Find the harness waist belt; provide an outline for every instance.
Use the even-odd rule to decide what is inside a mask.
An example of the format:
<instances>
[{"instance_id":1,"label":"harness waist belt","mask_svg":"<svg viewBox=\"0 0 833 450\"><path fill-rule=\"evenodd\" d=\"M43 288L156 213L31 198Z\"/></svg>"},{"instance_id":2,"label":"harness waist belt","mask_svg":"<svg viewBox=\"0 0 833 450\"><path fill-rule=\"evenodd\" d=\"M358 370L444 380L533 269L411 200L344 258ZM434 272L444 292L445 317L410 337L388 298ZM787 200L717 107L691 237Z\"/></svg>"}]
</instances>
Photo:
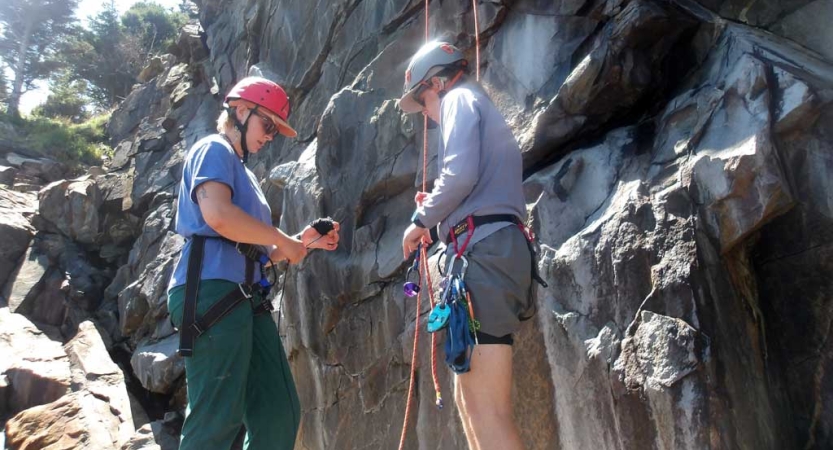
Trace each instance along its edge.
<instances>
[{"instance_id":1,"label":"harness waist belt","mask_svg":"<svg viewBox=\"0 0 833 450\"><path fill-rule=\"evenodd\" d=\"M537 250L533 234L517 216L510 214L492 214L494 215L471 216L452 227L447 237L446 242L452 242L469 231L470 223L473 228L479 226L492 223L503 222L514 223L521 231L524 235L531 257L531 272L533 280L537 282L544 288L549 286L540 275L537 268Z\"/></svg>"},{"instance_id":2,"label":"harness waist belt","mask_svg":"<svg viewBox=\"0 0 833 450\"><path fill-rule=\"evenodd\" d=\"M521 223L520 219L516 216L511 214L495 214L491 215L472 216L473 224L475 228L487 224L501 222L505 222L517 224ZM446 238L446 242L450 242L453 240L452 235L453 233L454 238L459 238L461 235L466 234L469 228L469 222L466 220L462 220L451 228Z\"/></svg>"}]
</instances>

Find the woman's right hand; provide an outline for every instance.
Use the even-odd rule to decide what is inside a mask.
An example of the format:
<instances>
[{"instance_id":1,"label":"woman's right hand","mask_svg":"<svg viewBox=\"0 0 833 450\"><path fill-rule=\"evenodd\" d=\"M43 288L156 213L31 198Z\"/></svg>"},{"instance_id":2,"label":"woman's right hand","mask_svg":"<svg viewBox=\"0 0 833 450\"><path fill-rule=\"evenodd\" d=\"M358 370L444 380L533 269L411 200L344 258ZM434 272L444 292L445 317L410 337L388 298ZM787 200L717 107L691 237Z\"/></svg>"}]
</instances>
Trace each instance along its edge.
<instances>
[{"instance_id":1,"label":"woman's right hand","mask_svg":"<svg viewBox=\"0 0 833 450\"><path fill-rule=\"evenodd\" d=\"M288 259L291 264L296 264L303 260L307 253L307 249L299 239L291 238L291 237L278 248L287 260Z\"/></svg>"}]
</instances>

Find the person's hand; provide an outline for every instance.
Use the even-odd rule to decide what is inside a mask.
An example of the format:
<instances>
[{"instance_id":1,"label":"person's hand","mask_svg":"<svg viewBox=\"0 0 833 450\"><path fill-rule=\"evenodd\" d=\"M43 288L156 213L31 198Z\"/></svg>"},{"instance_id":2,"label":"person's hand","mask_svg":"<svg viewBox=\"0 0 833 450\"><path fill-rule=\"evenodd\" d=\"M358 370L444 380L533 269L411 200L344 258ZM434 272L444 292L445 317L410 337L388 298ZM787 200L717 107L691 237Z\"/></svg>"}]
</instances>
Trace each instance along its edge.
<instances>
[{"instance_id":1,"label":"person's hand","mask_svg":"<svg viewBox=\"0 0 833 450\"><path fill-rule=\"evenodd\" d=\"M288 259L291 264L297 264L307 255L307 248L300 239L290 238L287 242L280 246L279 251L285 259Z\"/></svg>"},{"instance_id":2,"label":"person's hand","mask_svg":"<svg viewBox=\"0 0 833 450\"><path fill-rule=\"evenodd\" d=\"M287 256L283 253L279 247L275 247L268 255L270 262L264 267L270 267L273 263L277 263L280 261L287 260Z\"/></svg>"},{"instance_id":3,"label":"person's hand","mask_svg":"<svg viewBox=\"0 0 833 450\"><path fill-rule=\"evenodd\" d=\"M323 236L316 231L312 226L308 226L302 231L300 240L304 243L306 248L313 249L322 249L332 251L337 248L340 238L338 233L340 229L339 223L334 221L333 224L333 229Z\"/></svg>"},{"instance_id":4,"label":"person's hand","mask_svg":"<svg viewBox=\"0 0 833 450\"><path fill-rule=\"evenodd\" d=\"M423 202L427 198L428 194L427 192L418 191L415 196L415 202L417 206L417 207L421 207Z\"/></svg>"},{"instance_id":5,"label":"person's hand","mask_svg":"<svg viewBox=\"0 0 833 450\"><path fill-rule=\"evenodd\" d=\"M432 243L429 230L418 226L412 223L405 231L402 242L403 250L403 259L407 260L412 253L417 249L421 241L427 245Z\"/></svg>"}]
</instances>

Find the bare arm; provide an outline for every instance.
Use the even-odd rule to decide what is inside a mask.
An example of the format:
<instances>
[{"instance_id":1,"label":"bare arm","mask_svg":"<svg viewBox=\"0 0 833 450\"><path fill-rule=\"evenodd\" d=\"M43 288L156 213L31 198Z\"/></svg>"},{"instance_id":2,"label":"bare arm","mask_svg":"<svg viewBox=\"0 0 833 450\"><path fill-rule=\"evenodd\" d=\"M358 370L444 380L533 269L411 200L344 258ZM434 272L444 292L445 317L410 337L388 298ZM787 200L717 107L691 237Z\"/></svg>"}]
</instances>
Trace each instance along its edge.
<instances>
[{"instance_id":1,"label":"bare arm","mask_svg":"<svg viewBox=\"0 0 833 450\"><path fill-rule=\"evenodd\" d=\"M220 182L208 181L197 186L196 197L203 217L208 225L220 235L233 241L268 246L277 245L292 262L300 261L306 255L306 250L301 242L278 229L262 222L251 216L231 202L231 189L226 185Z\"/></svg>"}]
</instances>

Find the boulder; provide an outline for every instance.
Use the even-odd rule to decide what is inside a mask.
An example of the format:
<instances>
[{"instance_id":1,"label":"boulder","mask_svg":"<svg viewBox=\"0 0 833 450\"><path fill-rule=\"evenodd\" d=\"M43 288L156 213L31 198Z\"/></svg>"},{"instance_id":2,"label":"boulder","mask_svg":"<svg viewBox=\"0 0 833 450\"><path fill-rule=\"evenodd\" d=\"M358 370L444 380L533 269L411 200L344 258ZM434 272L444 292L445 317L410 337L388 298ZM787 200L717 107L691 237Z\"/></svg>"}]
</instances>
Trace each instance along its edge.
<instances>
[{"instance_id":1,"label":"boulder","mask_svg":"<svg viewBox=\"0 0 833 450\"><path fill-rule=\"evenodd\" d=\"M10 450L18 450L34 448L60 448L84 450L104 450L120 448L119 441L119 418L112 413L106 400L100 399L88 392L82 391L66 395L52 403L31 408L18 414L6 423L6 432L7 444Z\"/></svg>"},{"instance_id":2,"label":"boulder","mask_svg":"<svg viewBox=\"0 0 833 450\"><path fill-rule=\"evenodd\" d=\"M5 376L7 386L3 389L6 400L6 407L0 416L4 416L9 413L14 414L34 406L47 404L60 398L68 392L71 384L70 366L66 353L59 342L53 341L22 315L12 313L6 308L0 308L0 348L4 357L0 363L0 376Z\"/></svg>"},{"instance_id":3,"label":"boulder","mask_svg":"<svg viewBox=\"0 0 833 450\"><path fill-rule=\"evenodd\" d=\"M122 446L120 450L177 450L179 446L179 433L169 424L162 421L156 421L144 425L136 431L133 437L126 443Z\"/></svg>"},{"instance_id":4,"label":"boulder","mask_svg":"<svg viewBox=\"0 0 833 450\"><path fill-rule=\"evenodd\" d=\"M765 66L749 56L738 60L733 71L728 76L720 106L710 114L709 125L703 130L690 161L696 201L704 207L704 217L711 233L721 241L721 251L726 252L765 223L793 206L794 198L780 163L770 130L773 126L770 120L771 94L777 87L768 87Z\"/></svg>"},{"instance_id":5,"label":"boulder","mask_svg":"<svg viewBox=\"0 0 833 450\"><path fill-rule=\"evenodd\" d=\"M118 419L117 444L120 445L127 442L134 435L134 423L131 402L129 398L122 371L111 359L100 334L95 325L90 321L85 321L78 326L78 333L64 346L72 367L74 389L87 391L97 398L106 401L110 409L110 413Z\"/></svg>"},{"instance_id":6,"label":"boulder","mask_svg":"<svg viewBox=\"0 0 833 450\"><path fill-rule=\"evenodd\" d=\"M11 312L21 314L32 320L51 325L57 326L62 324L67 314L67 297L68 285L61 270L52 265L48 256L33 244L27 251L16 273L12 275L7 283L3 294L6 298Z\"/></svg>"},{"instance_id":7,"label":"boulder","mask_svg":"<svg viewBox=\"0 0 833 450\"><path fill-rule=\"evenodd\" d=\"M49 183L64 179L69 170L65 165L53 160L45 158L35 160L26 160L21 163L20 168L20 174L42 180L42 182Z\"/></svg>"},{"instance_id":8,"label":"boulder","mask_svg":"<svg viewBox=\"0 0 833 450\"><path fill-rule=\"evenodd\" d=\"M135 351L131 359L131 363L135 376L146 389L152 392L167 394L173 393L176 381L184 374L185 368L184 361L177 353L179 342L179 335L172 335L156 343L147 343L139 346Z\"/></svg>"},{"instance_id":9,"label":"boulder","mask_svg":"<svg viewBox=\"0 0 833 450\"><path fill-rule=\"evenodd\" d=\"M671 387L698 368L702 363L702 355L707 343L692 326L679 319L655 314L649 311L641 311L639 319L639 323L632 338L625 339L622 343L622 362L625 373L625 384L632 388L643 386L649 389L660 390Z\"/></svg>"},{"instance_id":10,"label":"boulder","mask_svg":"<svg viewBox=\"0 0 833 450\"><path fill-rule=\"evenodd\" d=\"M19 266L21 259L24 255L34 234L34 230L28 218L34 213L36 206L36 197L30 194L22 194L0 187L0 209L3 213L0 217L0 289L4 285L15 269Z\"/></svg>"},{"instance_id":11,"label":"boulder","mask_svg":"<svg viewBox=\"0 0 833 450\"><path fill-rule=\"evenodd\" d=\"M95 179L87 175L78 179L62 181L53 183L44 188L39 195L39 213L41 217L56 227L60 233L78 242L88 244L96 242L101 231L100 227L99 210L103 202L102 195Z\"/></svg>"},{"instance_id":12,"label":"boulder","mask_svg":"<svg viewBox=\"0 0 833 450\"><path fill-rule=\"evenodd\" d=\"M5 166L0 164L0 183L9 186L13 186L15 178L17 171L14 167Z\"/></svg>"}]
</instances>

